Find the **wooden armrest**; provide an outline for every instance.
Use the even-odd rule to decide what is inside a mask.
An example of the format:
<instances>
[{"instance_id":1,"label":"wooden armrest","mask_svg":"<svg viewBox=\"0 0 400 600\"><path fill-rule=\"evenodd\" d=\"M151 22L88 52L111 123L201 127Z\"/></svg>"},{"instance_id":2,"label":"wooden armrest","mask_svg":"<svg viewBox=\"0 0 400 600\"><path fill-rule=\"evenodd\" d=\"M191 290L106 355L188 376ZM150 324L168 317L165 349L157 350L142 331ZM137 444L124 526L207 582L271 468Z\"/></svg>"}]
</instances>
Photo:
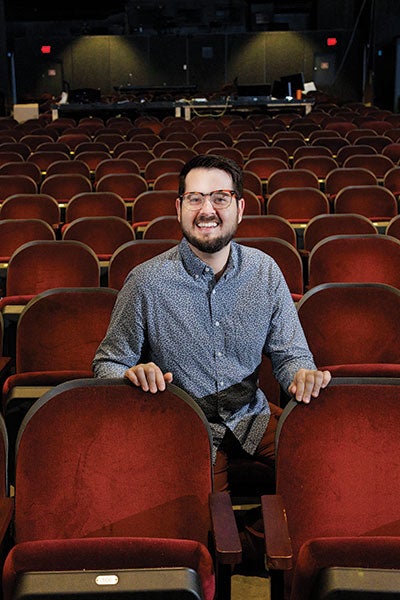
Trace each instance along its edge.
<instances>
[{"instance_id":1,"label":"wooden armrest","mask_svg":"<svg viewBox=\"0 0 400 600\"><path fill-rule=\"evenodd\" d=\"M275 570L288 570L292 568L293 551L289 534L286 515L282 497L278 495L263 495L261 499L262 512L264 525L265 537L266 567Z\"/></svg>"},{"instance_id":2,"label":"wooden armrest","mask_svg":"<svg viewBox=\"0 0 400 600\"><path fill-rule=\"evenodd\" d=\"M229 493L225 492L215 492L210 495L210 507L216 556L218 561L223 564L237 564L241 562L242 558L242 548L240 539Z\"/></svg>"},{"instance_id":3,"label":"wooden armrest","mask_svg":"<svg viewBox=\"0 0 400 600\"><path fill-rule=\"evenodd\" d=\"M12 518L14 510L14 502L13 498L5 497L0 499L0 542L4 539Z\"/></svg>"}]
</instances>

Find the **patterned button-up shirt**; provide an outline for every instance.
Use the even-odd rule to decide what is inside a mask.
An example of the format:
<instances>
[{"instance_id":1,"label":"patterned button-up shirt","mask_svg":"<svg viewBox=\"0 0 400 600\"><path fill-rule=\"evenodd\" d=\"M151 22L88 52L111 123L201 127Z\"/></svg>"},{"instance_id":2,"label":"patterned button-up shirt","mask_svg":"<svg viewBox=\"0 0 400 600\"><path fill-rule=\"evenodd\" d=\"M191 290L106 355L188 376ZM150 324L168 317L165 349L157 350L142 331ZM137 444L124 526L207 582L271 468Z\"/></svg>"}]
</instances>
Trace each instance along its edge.
<instances>
[{"instance_id":1,"label":"patterned button-up shirt","mask_svg":"<svg viewBox=\"0 0 400 600\"><path fill-rule=\"evenodd\" d=\"M287 389L298 368L316 369L297 315L297 311L282 273L273 259L261 251L232 242L229 261L223 274L217 282L211 268L198 258L184 238L177 246L134 268L128 276L118 296L106 335L95 355L93 366L95 377L123 377L126 370L137 363L153 361L164 372L172 371L174 383L183 389L196 400L208 419L213 435L214 456L227 428L231 430L248 453L254 453L268 423L270 411L266 397L257 384L258 370L263 352L270 356L275 375L283 389Z\"/></svg>"}]
</instances>

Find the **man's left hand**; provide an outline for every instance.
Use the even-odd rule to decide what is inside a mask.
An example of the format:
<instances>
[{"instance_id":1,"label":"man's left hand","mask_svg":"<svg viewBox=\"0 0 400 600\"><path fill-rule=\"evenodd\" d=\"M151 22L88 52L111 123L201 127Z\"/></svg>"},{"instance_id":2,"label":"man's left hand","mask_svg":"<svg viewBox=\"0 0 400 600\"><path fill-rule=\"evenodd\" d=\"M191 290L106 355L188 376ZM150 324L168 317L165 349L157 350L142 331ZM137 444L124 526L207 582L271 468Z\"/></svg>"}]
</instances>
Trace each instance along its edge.
<instances>
[{"instance_id":1,"label":"man's left hand","mask_svg":"<svg viewBox=\"0 0 400 600\"><path fill-rule=\"evenodd\" d=\"M309 403L311 399L311 397L316 398L319 394L321 388L325 388L331 380L331 373L327 371L300 369L295 375L288 389L289 393L294 396L296 400L300 402Z\"/></svg>"}]
</instances>

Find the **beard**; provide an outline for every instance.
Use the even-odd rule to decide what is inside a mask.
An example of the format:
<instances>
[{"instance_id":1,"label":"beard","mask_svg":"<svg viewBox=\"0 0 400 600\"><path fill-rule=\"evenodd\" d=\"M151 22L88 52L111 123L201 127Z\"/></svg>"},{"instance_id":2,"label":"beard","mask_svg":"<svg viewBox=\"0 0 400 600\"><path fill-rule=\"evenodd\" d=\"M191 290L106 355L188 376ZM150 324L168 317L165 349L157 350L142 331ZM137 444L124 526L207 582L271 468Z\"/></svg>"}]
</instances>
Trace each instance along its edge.
<instances>
[{"instance_id":1,"label":"beard","mask_svg":"<svg viewBox=\"0 0 400 600\"><path fill-rule=\"evenodd\" d=\"M202 252L212 254L218 252L228 245L235 235L237 228L237 224L233 227L223 235L214 238L209 240L205 239L200 239L190 233L187 229L182 227L182 232L184 236L190 244ZM203 223L207 221L207 219L202 219ZM214 222L214 218L209 220Z\"/></svg>"}]
</instances>

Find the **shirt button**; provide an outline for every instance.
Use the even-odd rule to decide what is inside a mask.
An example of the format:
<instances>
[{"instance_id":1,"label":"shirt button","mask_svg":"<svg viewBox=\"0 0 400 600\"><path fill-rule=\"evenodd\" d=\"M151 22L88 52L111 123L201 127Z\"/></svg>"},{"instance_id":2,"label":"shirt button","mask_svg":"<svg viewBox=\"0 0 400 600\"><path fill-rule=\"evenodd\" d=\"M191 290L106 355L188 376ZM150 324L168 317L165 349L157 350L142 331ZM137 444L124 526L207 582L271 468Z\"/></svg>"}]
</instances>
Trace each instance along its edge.
<instances>
[{"instance_id":1,"label":"shirt button","mask_svg":"<svg viewBox=\"0 0 400 600\"><path fill-rule=\"evenodd\" d=\"M216 328L217 327L220 325L219 321L216 321L215 324Z\"/></svg>"},{"instance_id":2,"label":"shirt button","mask_svg":"<svg viewBox=\"0 0 400 600\"><path fill-rule=\"evenodd\" d=\"M220 351L218 351L217 354L218 357L221 357L222 356L222 352Z\"/></svg>"},{"instance_id":3,"label":"shirt button","mask_svg":"<svg viewBox=\"0 0 400 600\"><path fill-rule=\"evenodd\" d=\"M216 291L214 288L212 291L213 296L215 293L216 295Z\"/></svg>"},{"instance_id":4,"label":"shirt button","mask_svg":"<svg viewBox=\"0 0 400 600\"><path fill-rule=\"evenodd\" d=\"M197 273L195 276L196 281L198 279L199 277L199 276Z\"/></svg>"},{"instance_id":5,"label":"shirt button","mask_svg":"<svg viewBox=\"0 0 400 600\"><path fill-rule=\"evenodd\" d=\"M205 269L205 273L206 271L208 273L210 269L208 268L210 267L206 267Z\"/></svg>"},{"instance_id":6,"label":"shirt button","mask_svg":"<svg viewBox=\"0 0 400 600\"><path fill-rule=\"evenodd\" d=\"M220 387L223 387L224 383L224 381L220 381L219 383Z\"/></svg>"}]
</instances>

